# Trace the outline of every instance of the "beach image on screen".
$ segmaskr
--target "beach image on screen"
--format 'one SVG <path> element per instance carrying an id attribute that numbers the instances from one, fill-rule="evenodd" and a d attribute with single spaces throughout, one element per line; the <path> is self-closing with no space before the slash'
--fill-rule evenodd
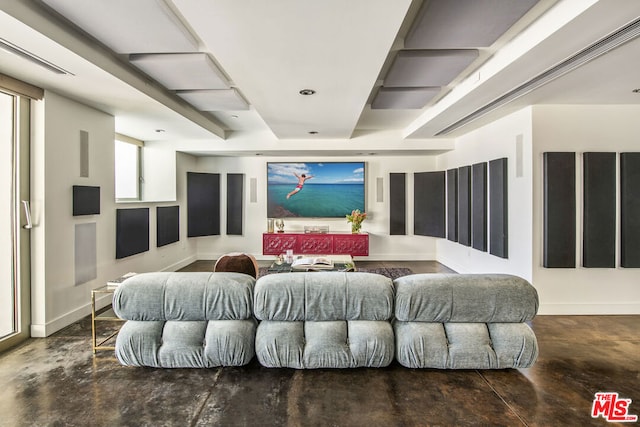
<path id="1" fill-rule="evenodd" d="M 361 162 L 275 163 L 269 162 L 267 166 L 267 181 L 268 217 L 278 218 L 293 217 L 312 217 L 316 218 L 343 217 L 355 209 L 365 212 L 365 163 Z"/>

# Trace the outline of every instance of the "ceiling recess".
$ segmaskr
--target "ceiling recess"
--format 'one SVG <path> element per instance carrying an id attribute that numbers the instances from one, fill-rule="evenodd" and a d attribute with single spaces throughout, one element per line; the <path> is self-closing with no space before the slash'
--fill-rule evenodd
<path id="1" fill-rule="evenodd" d="M 525 95 L 567 73 L 640 36 L 640 18 L 635 20 L 583 49 L 552 67 L 530 79 L 518 86 L 436 133 L 437 136 L 446 135 L 506 104 Z"/>

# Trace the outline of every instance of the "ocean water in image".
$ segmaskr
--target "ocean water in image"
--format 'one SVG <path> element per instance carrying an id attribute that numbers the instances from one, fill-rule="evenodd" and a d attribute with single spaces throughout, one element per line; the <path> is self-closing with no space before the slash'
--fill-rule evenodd
<path id="1" fill-rule="evenodd" d="M 300 191 L 287 199 L 286 195 L 295 188 L 295 184 L 268 184 L 268 217 L 343 217 L 356 208 L 364 212 L 364 184 L 305 184 Z"/>

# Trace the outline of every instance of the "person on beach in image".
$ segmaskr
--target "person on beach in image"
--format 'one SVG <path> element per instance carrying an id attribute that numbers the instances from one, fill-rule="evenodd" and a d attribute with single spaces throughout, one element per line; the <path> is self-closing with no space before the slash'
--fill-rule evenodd
<path id="1" fill-rule="evenodd" d="M 294 172 L 294 175 L 298 178 L 298 182 L 296 186 L 291 192 L 287 194 L 286 198 L 288 199 L 293 195 L 297 194 L 303 187 L 304 184 L 306 180 L 313 178 L 313 175 L 306 176 L 305 174 L 298 175 L 298 174 Z"/>

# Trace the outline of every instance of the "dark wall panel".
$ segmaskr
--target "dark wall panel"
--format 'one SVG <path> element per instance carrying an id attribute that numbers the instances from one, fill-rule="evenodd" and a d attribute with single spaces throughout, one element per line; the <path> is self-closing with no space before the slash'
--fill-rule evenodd
<path id="1" fill-rule="evenodd" d="M 165 206 L 163 207 L 156 207 L 157 228 L 156 245 L 158 247 L 164 246 L 179 241 L 179 206 Z"/>
<path id="2" fill-rule="evenodd" d="M 466 246 L 471 246 L 471 166 L 464 166 L 459 168 L 458 169 L 458 242 Z"/>
<path id="3" fill-rule="evenodd" d="M 243 222 L 244 178 L 244 174 L 227 174 L 227 235 L 243 235 Z"/>
<path id="4" fill-rule="evenodd" d="M 390 199 L 389 203 L 390 207 L 390 235 L 406 235 L 406 173 L 390 173 Z"/>
<path id="5" fill-rule="evenodd" d="M 458 241 L 458 169 L 449 169 L 447 173 L 446 183 L 447 187 L 447 239 L 456 242 Z"/>
<path id="6" fill-rule="evenodd" d="M 635 152 L 631 153 L 621 153 L 620 155 L 621 227 L 621 266 L 627 268 L 640 268 L 640 152 Z"/>
<path id="7" fill-rule="evenodd" d="M 584 152 L 583 157 L 584 186 L 583 228 L 583 266 L 595 268 L 615 268 L 616 210 L 616 154 L 612 152 Z"/>
<path id="8" fill-rule="evenodd" d="M 489 252 L 493 255 L 503 258 L 508 258 L 508 163 L 507 158 L 501 158 L 489 162 L 489 246 Z"/>
<path id="9" fill-rule="evenodd" d="M 418 235 L 438 237 L 445 237 L 445 228 L 446 224 L 445 211 L 445 171 L 438 171 L 436 172 L 423 172 L 414 174 L 414 234 Z"/>
<path id="10" fill-rule="evenodd" d="M 487 252 L 487 163 L 483 162 L 472 165 L 472 248 Z"/>
<path id="11" fill-rule="evenodd" d="M 215 174 L 187 172 L 187 219 L 188 237 L 194 237 L 220 234 L 220 174 Z"/>
<path id="12" fill-rule="evenodd" d="M 100 187 L 96 186 L 84 186 L 74 185 L 72 189 L 72 206 L 73 216 L 88 215 L 100 214 Z"/>
<path id="13" fill-rule="evenodd" d="M 137 208 L 133 209 L 116 209 L 116 259 L 121 259 L 129 256 L 148 251 L 149 249 L 149 208 Z"/>
<path id="14" fill-rule="evenodd" d="M 575 268 L 576 264 L 575 248 L 576 242 L 576 208 L 575 156 L 575 152 L 545 152 L 543 156 L 543 206 L 543 266 L 547 268 Z"/>

